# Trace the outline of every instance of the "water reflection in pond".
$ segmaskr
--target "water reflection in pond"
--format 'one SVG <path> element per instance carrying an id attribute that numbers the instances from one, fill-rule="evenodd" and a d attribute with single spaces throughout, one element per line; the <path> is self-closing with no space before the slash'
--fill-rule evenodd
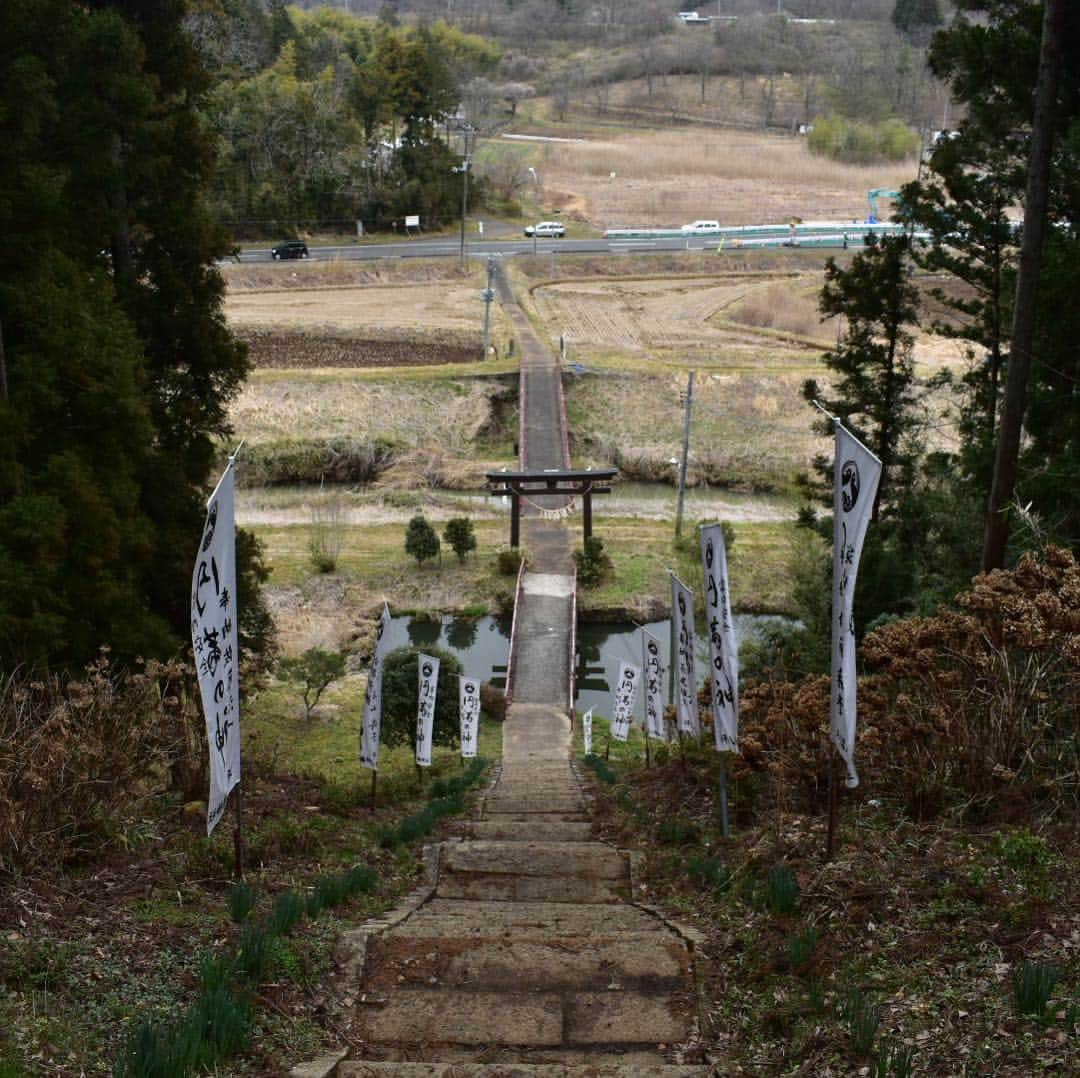
<path id="1" fill-rule="evenodd" d="M 440 647 L 454 654 L 461 661 L 467 675 L 489 681 L 500 687 L 505 686 L 510 620 L 488 616 L 476 619 L 459 618 L 423 619 L 401 616 L 392 618 L 388 633 L 389 646 Z M 611 688 L 617 676 L 619 664 L 623 659 L 642 666 L 642 633 L 630 622 L 604 623 L 581 623 L 578 628 L 577 683 L 576 707 L 581 711 L 593 707 L 599 715 L 608 715 L 611 707 Z M 735 614 L 735 622 L 740 641 L 755 638 L 768 626 L 784 624 L 786 619 L 775 616 Z M 644 627 L 660 641 L 663 656 L 670 655 L 670 622 L 650 622 Z M 698 635 L 697 669 L 703 680 L 708 661 L 707 640 Z M 639 697 L 636 710 L 641 717 L 642 703 Z"/>

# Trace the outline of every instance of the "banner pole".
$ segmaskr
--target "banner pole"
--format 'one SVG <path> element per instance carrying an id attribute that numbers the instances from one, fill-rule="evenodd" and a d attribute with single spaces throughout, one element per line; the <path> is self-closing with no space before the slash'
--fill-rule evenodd
<path id="1" fill-rule="evenodd" d="M 649 721 L 648 717 L 649 709 L 649 668 L 644 626 L 637 623 L 637 628 L 641 629 L 642 663 L 643 680 L 644 682 L 642 695 L 643 705 L 643 725 L 646 765 L 647 769 L 651 768 L 651 759 L 649 737 Z"/>
<path id="2" fill-rule="evenodd" d="M 235 788 L 234 804 L 235 814 L 234 837 L 234 874 L 237 881 L 243 881 L 244 861 L 244 847 L 242 809 L 242 782 L 238 782 Z"/>
<path id="3" fill-rule="evenodd" d="M 721 814 L 721 823 L 722 837 L 726 839 L 730 838 L 726 768 L 723 757 L 719 755 L 719 794 Z"/>
<path id="4" fill-rule="evenodd" d="M 372 770 L 370 794 L 370 811 L 374 813 L 376 809 L 377 779 L 378 775 L 377 770 Z"/>

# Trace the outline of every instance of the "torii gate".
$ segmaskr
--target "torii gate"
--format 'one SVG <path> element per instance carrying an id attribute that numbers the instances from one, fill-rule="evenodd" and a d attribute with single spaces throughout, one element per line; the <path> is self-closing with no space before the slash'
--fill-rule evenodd
<path id="1" fill-rule="evenodd" d="M 592 495 L 611 493 L 610 481 L 619 471 L 613 468 L 570 470 L 551 469 L 515 472 L 502 471 L 486 473 L 490 496 L 509 496 L 511 500 L 511 547 L 516 548 L 520 541 L 520 497 L 539 496 L 580 496 L 583 500 L 583 537 L 586 541 L 592 534 Z"/>

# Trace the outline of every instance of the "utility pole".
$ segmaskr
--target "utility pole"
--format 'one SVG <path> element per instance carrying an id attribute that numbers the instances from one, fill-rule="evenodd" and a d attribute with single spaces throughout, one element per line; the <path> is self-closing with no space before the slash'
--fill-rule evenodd
<path id="1" fill-rule="evenodd" d="M 690 371 L 688 377 L 688 381 L 685 402 L 684 425 L 682 451 L 682 456 L 680 464 L 675 532 L 675 537 L 677 541 L 681 536 L 688 457 L 694 380 L 696 372 Z"/>
<path id="2" fill-rule="evenodd" d="M 460 236 L 460 260 L 463 267 L 465 263 L 466 253 L 466 224 L 468 197 L 468 180 L 470 164 L 469 143 L 469 135 L 475 131 L 471 124 L 464 124 L 462 128 L 464 141 L 464 153 L 461 166 L 453 171 L 461 171 L 463 179 L 462 192 L 462 202 Z"/>
<path id="3" fill-rule="evenodd" d="M 492 285 L 495 268 L 495 262 L 493 257 L 489 256 L 487 263 L 487 285 L 483 293 L 483 298 L 485 303 L 483 333 L 482 359 L 486 359 L 488 354 L 489 340 L 490 310 L 491 304 L 495 296 L 495 292 Z"/>
<path id="4" fill-rule="evenodd" d="M 535 167 L 529 166 L 528 171 L 531 175 L 534 182 L 535 206 L 535 211 L 536 217 L 534 221 L 533 242 L 533 255 L 535 256 L 537 252 L 537 237 L 535 227 L 539 222 L 540 210 L 539 179 Z"/>

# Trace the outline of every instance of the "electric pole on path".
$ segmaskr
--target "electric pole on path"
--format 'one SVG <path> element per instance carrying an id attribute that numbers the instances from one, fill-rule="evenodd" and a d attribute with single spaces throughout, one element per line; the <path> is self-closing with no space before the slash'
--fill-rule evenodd
<path id="1" fill-rule="evenodd" d="M 675 527 L 675 536 L 676 540 L 680 539 L 684 506 L 692 406 L 694 380 L 696 372 L 691 371 L 688 376 L 688 381 L 685 399 L 684 428 L 683 432 L 682 455 L 680 463 L 679 473 L 677 507 Z"/>
<path id="2" fill-rule="evenodd" d="M 483 293 L 483 297 L 485 305 L 484 311 L 482 359 L 486 359 L 488 354 L 489 342 L 490 310 L 495 294 L 492 284 L 495 267 L 494 258 L 489 256 L 487 263 L 487 285 Z"/>

